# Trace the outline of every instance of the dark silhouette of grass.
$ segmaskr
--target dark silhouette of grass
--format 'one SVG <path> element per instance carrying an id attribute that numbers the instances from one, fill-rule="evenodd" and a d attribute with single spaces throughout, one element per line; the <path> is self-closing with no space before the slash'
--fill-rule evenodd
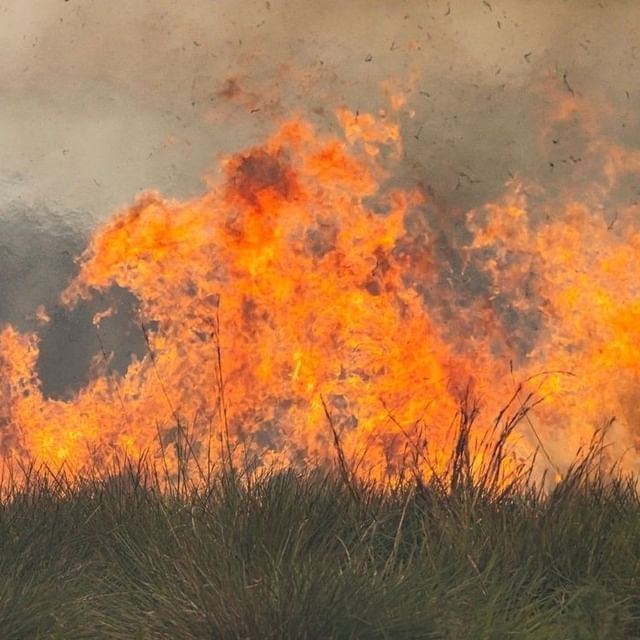
<path id="1" fill-rule="evenodd" d="M 185 639 L 406 639 L 496 640 L 501 639 L 560 640 L 640 638 L 640 506 L 635 479 L 600 469 L 602 442 L 597 439 L 553 489 L 544 492 L 532 479 L 529 466 L 505 472 L 505 445 L 516 424 L 526 415 L 527 402 L 501 414 L 481 464 L 474 464 L 471 439 L 476 412 L 466 403 L 461 408 L 456 442 L 445 472 L 424 476 L 416 471 L 423 451 L 413 451 L 403 472 L 387 485 L 359 480 L 342 450 L 339 435 L 331 424 L 336 452 L 336 467 L 323 469 L 242 471 L 225 464 L 191 484 L 183 473 L 173 481 L 153 470 L 146 459 L 122 462 L 111 469 L 80 478 L 41 469 L 21 469 L 21 485 L 4 478 L 4 499 L 0 504 L 0 637 L 4 640 L 40 638 Z"/>

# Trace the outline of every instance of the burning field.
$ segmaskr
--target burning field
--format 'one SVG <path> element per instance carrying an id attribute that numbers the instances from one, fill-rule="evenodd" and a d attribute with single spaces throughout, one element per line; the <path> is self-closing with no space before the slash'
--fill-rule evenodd
<path id="1" fill-rule="evenodd" d="M 214 10 L 202 0 L 181 11 L 169 0 L 129 3 L 121 11 L 87 2 L 38 0 L 41 11 L 7 7 L 1 31 L 10 43 L 0 127 L 7 140 L 0 153 L 0 625 L 1 638 L 560 638 L 640 637 L 638 473 L 640 469 L 640 130 L 635 38 L 640 34 L 640 11 L 630 3 L 485 2 L 367 3 L 254 3 L 246 16 L 226 0 Z"/>
<path id="2" fill-rule="evenodd" d="M 60 164 L 38 160 L 47 181 L 44 213 L 38 213 L 28 181 L 44 180 L 33 167 L 6 173 L 5 231 L 0 314 L 0 448 L 4 470 L 15 475 L 32 464 L 83 474 L 144 454 L 175 478 L 179 453 L 188 444 L 191 479 L 222 462 L 262 467 L 314 466 L 333 459 L 336 443 L 361 478 L 394 478 L 410 459 L 420 473 L 442 472 L 453 448 L 462 405 L 478 407 L 472 450 L 479 467 L 510 419 L 521 416 L 504 443 L 511 471 L 534 463 L 536 478 L 558 481 L 581 449 L 604 435 L 606 464 L 619 461 L 625 471 L 638 471 L 639 226 L 636 180 L 640 169 L 633 88 L 609 72 L 613 64 L 633 66 L 634 55 L 598 31 L 598 6 L 552 13 L 558 23 L 515 2 L 456 10 L 448 4 L 389 12 L 388 23 L 370 22 L 372 50 L 353 61 L 334 47 L 298 38 L 299 62 L 287 62 L 280 40 L 283 28 L 305 22 L 304 2 L 287 17 L 271 3 L 253 7 L 263 22 L 236 25 L 237 41 L 211 27 L 200 34 L 190 18 L 209 15 L 198 3 L 184 16 L 132 6 L 126 15 L 79 5 L 64 14 L 43 0 L 42 30 L 19 10 L 9 17 L 36 35 L 28 55 L 16 43 L 14 63 L 32 63 L 10 87 L 15 113 L 39 110 L 37 96 L 50 89 L 52 55 L 63 61 L 59 77 L 87 82 L 105 70 L 112 103 L 133 92 L 134 106 L 118 106 L 126 123 L 141 117 L 145 87 L 167 87 L 159 94 L 175 121 L 161 126 L 143 165 L 152 168 L 155 155 L 172 153 L 171 176 L 193 173 L 180 189 L 164 175 L 127 189 L 115 214 L 101 184 L 106 180 L 120 199 L 133 170 L 118 171 L 124 157 L 137 166 L 123 138 L 114 157 L 94 124 L 122 135 L 100 110 L 90 119 L 70 105 L 82 102 L 73 85 L 55 89 L 70 109 L 59 162 L 73 162 L 74 187 L 50 186 Z M 121 66 L 96 49 L 83 24 L 103 24 L 98 33 L 138 33 L 139 40 L 113 51 Z M 21 168 L 23 148 L 43 156 L 44 141 L 26 130 L 7 162 Z M 146 60 L 127 66 L 166 25 L 166 44 L 155 41 L 167 67 Z M 60 46 L 63 27 L 75 38 L 84 63 Z M 593 66 L 558 65 L 576 46 Z M 563 45 L 547 39 L 562 24 L 577 40 Z M 632 35 L 635 22 L 613 9 L 608 16 Z M 359 32 L 347 29 L 349 54 L 361 56 Z M 168 62 L 178 43 L 189 72 Z M 342 16 L 353 25 L 365 14 L 355 5 Z M 206 169 L 192 168 L 195 153 L 207 153 Z M 518 35 L 529 49 L 504 53 Z M 186 117 L 179 92 L 184 90 L 191 124 L 178 126 Z M 194 141 L 206 130 L 219 143 Z M 204 172 L 207 190 L 191 185 Z M 95 210 L 83 218 L 71 205 Z M 257 37 L 264 26 L 271 50 Z M 331 14 L 320 12 L 320 25 L 331 23 Z M 131 142 L 142 135 L 126 124 Z M 467 69 L 473 59 L 477 75 L 470 80 Z M 163 194 L 162 184 L 185 197 Z M 224 51 L 227 68 L 214 60 Z M 220 137 L 232 124 L 236 135 Z"/>
<path id="3" fill-rule="evenodd" d="M 78 270 L 59 297 L 66 315 L 102 296 L 92 316 L 85 316 L 101 347 L 89 360 L 83 385 L 63 395 L 43 388 L 41 342 L 57 319 L 42 305 L 34 310 L 39 328 L 25 334 L 6 324 L 1 332 L 2 456 L 22 468 L 30 462 L 81 473 L 110 465 L 120 457 L 152 456 L 174 476 L 181 439 L 188 439 L 192 474 L 228 457 L 230 462 L 273 467 L 318 465 L 333 457 L 336 440 L 362 477 L 393 478 L 418 450 L 420 472 L 441 471 L 456 438 L 454 426 L 462 403 L 478 403 L 479 455 L 501 432 L 496 418 L 506 406 L 505 419 L 518 412 L 526 414 L 507 442 L 515 465 L 531 460 L 537 450 L 540 470 L 552 470 L 559 478 L 580 449 L 603 433 L 609 462 L 621 459 L 624 470 L 638 469 L 638 352 L 640 341 L 640 235 L 636 223 L 638 204 L 607 206 L 640 169 L 639 153 L 599 136 L 594 108 L 560 86 L 548 129 L 570 120 L 587 139 L 581 163 L 590 177 L 588 189 L 548 194 L 543 186 L 514 175 L 498 199 L 457 215 L 441 208 L 420 185 L 406 187 L 395 174 L 403 158 L 402 120 L 415 116 L 403 95 L 392 94 L 376 114 L 336 110 L 336 134 L 321 133 L 302 117 L 281 121 L 265 142 L 222 158 L 205 195 L 182 202 L 148 191 L 97 229 L 77 262 Z M 144 348 L 116 371 L 101 337 L 103 322 L 123 313 Z"/>

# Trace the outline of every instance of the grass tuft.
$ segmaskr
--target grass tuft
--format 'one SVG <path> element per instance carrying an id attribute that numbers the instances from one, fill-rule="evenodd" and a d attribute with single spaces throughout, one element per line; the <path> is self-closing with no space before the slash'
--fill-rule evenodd
<path id="1" fill-rule="evenodd" d="M 446 472 L 423 477 L 411 466 L 389 485 L 358 480 L 341 451 L 335 431 L 336 468 L 241 472 L 226 465 L 194 486 L 183 480 L 167 486 L 146 461 L 125 461 L 106 472 L 80 478 L 41 469 L 22 469 L 22 484 L 5 486 L 0 509 L 0 627 L 3 640 L 34 638 L 185 639 L 449 639 L 454 640 L 640 638 L 640 506 L 635 480 L 619 473 L 605 474 L 601 469 L 600 440 L 585 452 L 551 491 L 543 492 L 525 468 L 504 476 L 505 440 L 523 415 L 521 409 L 500 423 L 501 434 L 478 466 L 469 453 L 474 410 L 463 409 L 456 443 Z"/>

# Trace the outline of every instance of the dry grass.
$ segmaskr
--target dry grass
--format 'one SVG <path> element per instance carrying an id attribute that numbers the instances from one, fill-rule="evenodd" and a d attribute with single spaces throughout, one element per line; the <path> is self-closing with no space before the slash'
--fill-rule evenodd
<path id="1" fill-rule="evenodd" d="M 557 487 L 547 494 L 534 485 L 525 468 L 505 479 L 502 467 L 506 437 L 522 417 L 520 409 L 496 422 L 498 434 L 482 468 L 475 468 L 469 448 L 475 412 L 462 407 L 457 442 L 445 474 L 425 478 L 408 469 L 401 479 L 385 487 L 357 480 L 342 453 L 336 433 L 336 468 L 278 472 L 244 472 L 224 466 L 196 488 L 183 481 L 164 487 L 143 461 L 80 479 L 34 470 L 22 487 L 5 487 L 7 497 L 0 505 L 0 627 L 3 640 L 39 638 L 294 639 L 363 638 L 481 640 L 515 638 L 543 640 L 640 638 L 640 505 L 634 479 L 604 474 L 598 467 L 598 442 L 584 454 Z"/>

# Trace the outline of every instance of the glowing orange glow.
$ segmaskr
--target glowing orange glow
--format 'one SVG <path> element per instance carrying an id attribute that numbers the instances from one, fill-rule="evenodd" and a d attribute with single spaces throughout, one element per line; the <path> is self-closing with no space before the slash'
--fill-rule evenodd
<path id="1" fill-rule="evenodd" d="M 327 424 L 326 406 L 346 452 L 364 474 L 385 475 L 401 464 L 409 446 L 426 436 L 435 463 L 451 446 L 451 424 L 468 386 L 480 400 L 487 427 L 521 380 L 546 398 L 513 441 L 522 457 L 531 454 L 541 437 L 554 464 L 561 468 L 606 420 L 615 415 L 613 456 L 627 450 L 626 464 L 635 469 L 637 462 L 640 374 L 640 235 L 622 215 L 614 233 L 597 210 L 598 203 L 567 201 L 549 218 L 532 211 L 523 185 L 514 180 L 503 199 L 466 214 L 471 240 L 459 250 L 488 283 L 488 291 L 460 303 L 435 265 L 428 228 L 413 230 L 410 220 L 423 220 L 428 202 L 422 191 L 384 187 L 403 151 L 399 126 L 383 117 L 338 111 L 342 137 L 323 137 L 301 120 L 288 121 L 265 144 L 225 159 L 207 194 L 181 203 L 148 192 L 97 230 L 80 263 L 80 270 L 61 297 L 69 307 L 115 284 L 132 292 L 140 301 L 140 329 L 149 344 L 146 357 L 132 362 L 123 376 L 108 375 L 104 356 L 95 356 L 90 383 L 69 401 L 44 398 L 36 372 L 38 337 L 6 326 L 0 331 L 0 445 L 5 459 L 35 459 L 56 468 L 63 464 L 78 472 L 111 462 L 116 455 L 149 453 L 174 466 L 180 427 L 188 432 L 194 456 L 201 464 L 221 458 L 220 435 L 228 431 L 233 456 L 266 464 L 311 464 L 334 456 L 332 434 Z M 603 173 L 607 187 L 638 158 L 618 148 L 603 149 Z M 570 98 L 558 107 L 557 118 L 565 118 L 577 107 Z M 50 321 L 45 309 L 37 310 L 41 325 Z M 498 301 L 506 295 L 510 308 L 499 308 Z M 93 317 L 97 327 L 108 310 Z M 521 319 L 537 317 L 536 327 Z"/>

